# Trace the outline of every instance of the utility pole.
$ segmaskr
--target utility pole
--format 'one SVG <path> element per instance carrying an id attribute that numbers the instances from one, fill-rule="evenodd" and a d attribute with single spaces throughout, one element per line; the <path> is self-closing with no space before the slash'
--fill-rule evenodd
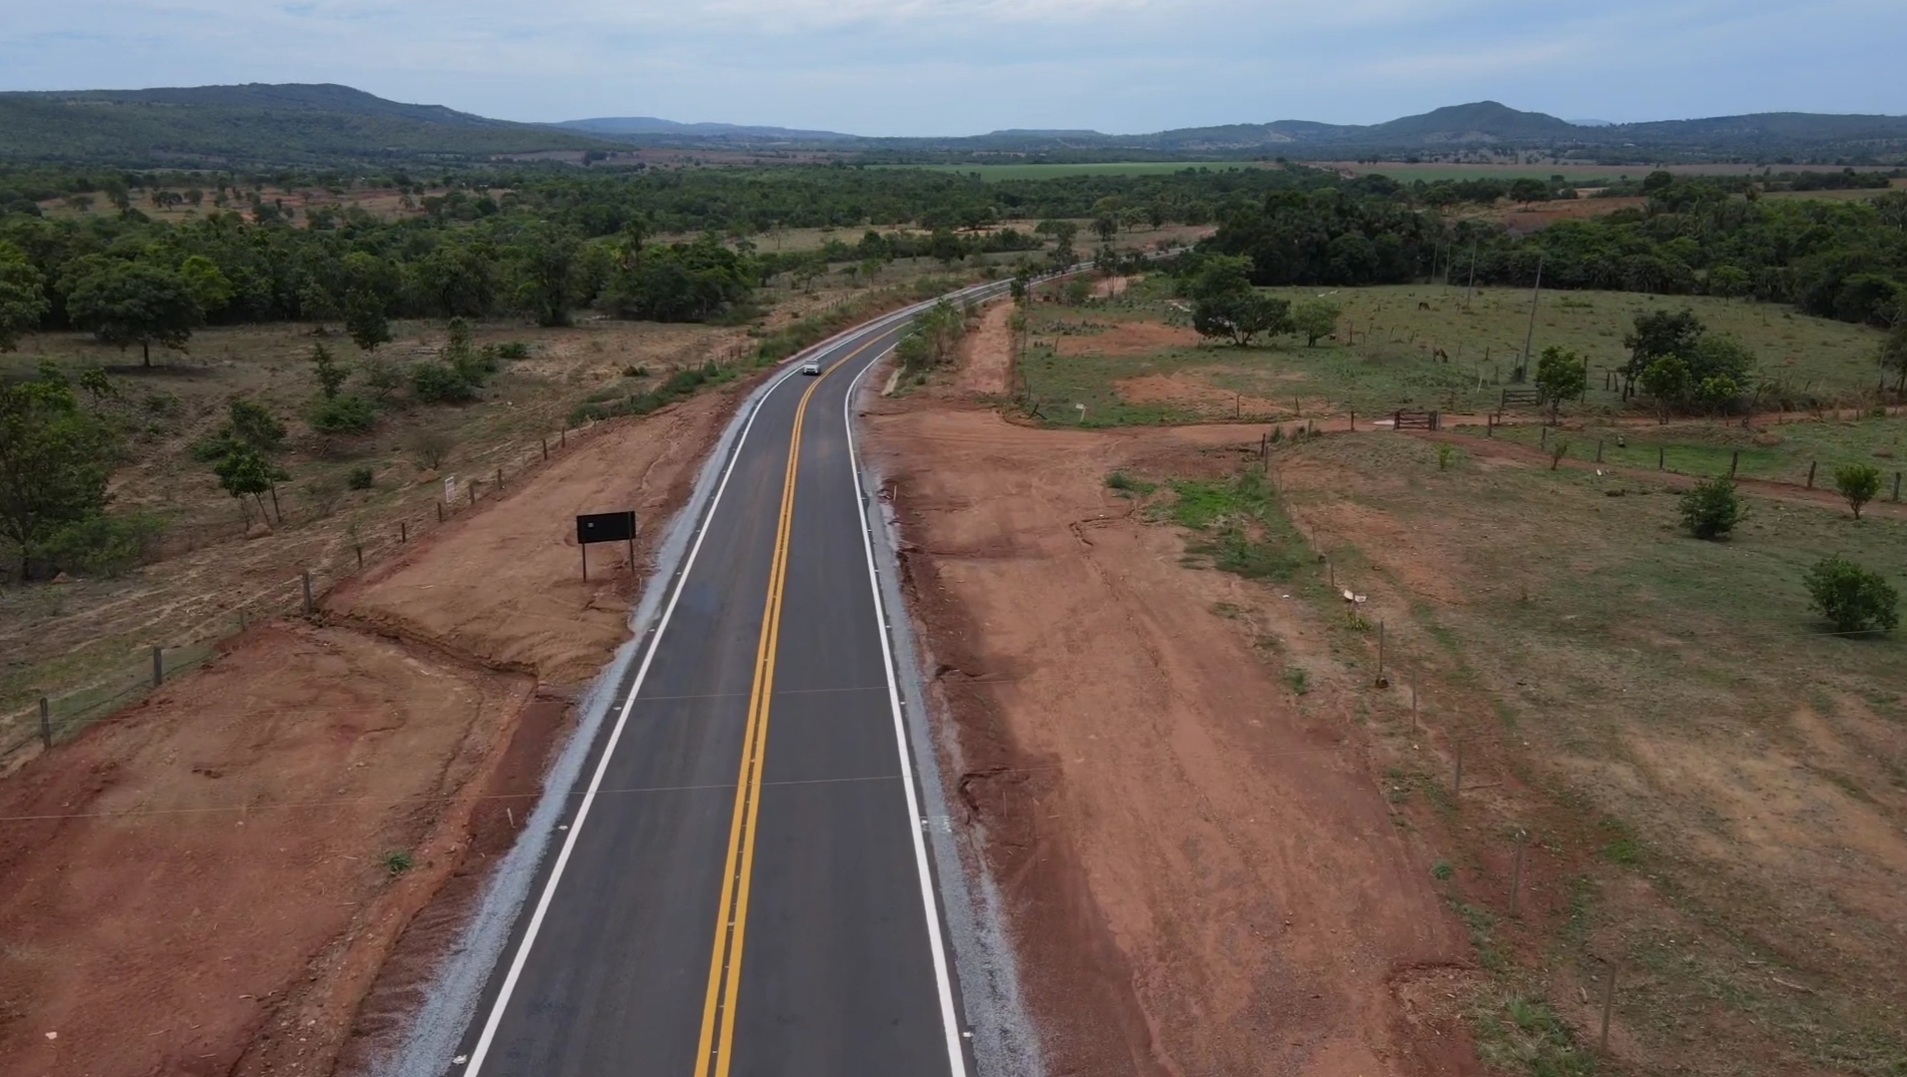
<path id="1" fill-rule="evenodd" d="M 1525 346 L 1519 368 L 1518 375 L 1512 379 L 1519 383 L 1527 379 L 1529 371 L 1529 362 L 1540 292 L 1540 285 L 1545 253 L 1539 251 L 1539 263 L 1537 269 Z"/>

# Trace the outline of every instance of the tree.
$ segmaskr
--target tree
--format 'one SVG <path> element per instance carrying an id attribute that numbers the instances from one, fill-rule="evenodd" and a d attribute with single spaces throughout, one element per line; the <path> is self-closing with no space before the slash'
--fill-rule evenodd
<path id="1" fill-rule="evenodd" d="M 1110 244 L 1117 234 L 1119 225 L 1114 216 L 1108 214 L 1097 217 L 1092 224 L 1092 229 L 1099 237 L 1103 244 Z"/>
<path id="2" fill-rule="evenodd" d="M 1318 340 L 1335 333 L 1341 312 L 1340 306 L 1325 299 L 1318 298 L 1300 301 L 1292 306 L 1290 316 L 1291 323 L 1295 331 L 1306 338 L 1306 347 L 1313 347 Z"/>
<path id="3" fill-rule="evenodd" d="M 1718 540 L 1726 536 L 1746 516 L 1746 509 L 1732 480 L 1725 476 L 1700 482 L 1680 498 L 1680 510 L 1683 521 L 1692 536 L 1705 540 Z"/>
<path id="4" fill-rule="evenodd" d="M 1669 412 L 1687 399 L 1693 390 L 1688 363 L 1678 356 L 1671 355 L 1654 360 L 1641 374 L 1640 382 L 1642 391 L 1656 400 L 1661 421 L 1666 422 Z"/>
<path id="5" fill-rule="evenodd" d="M 186 258 L 180 267 L 179 274 L 204 315 L 208 317 L 227 307 L 236 295 L 236 288 L 214 262 L 200 254 Z"/>
<path id="6" fill-rule="evenodd" d="M 1863 506 L 1878 494 L 1882 483 L 1882 473 L 1872 465 L 1856 463 L 1837 466 L 1834 470 L 1835 488 L 1848 502 L 1855 518 L 1859 520 Z"/>
<path id="7" fill-rule="evenodd" d="M 561 227 L 545 226 L 528 233 L 515 249 L 518 302 L 532 313 L 541 327 L 567 326 L 579 291 L 582 245 L 575 233 Z"/>
<path id="8" fill-rule="evenodd" d="M 50 308 L 41 274 L 16 247 L 0 242 L 0 354 L 17 349 L 20 336 L 36 328 Z"/>
<path id="9" fill-rule="evenodd" d="M 75 324 L 93 331 L 98 339 L 124 348 L 135 343 L 141 345 L 143 365 L 150 367 L 150 346 L 155 343 L 170 349 L 184 350 L 194 330 L 204 322 L 203 310 L 183 276 L 151 264 L 104 261 L 76 281 L 66 300 L 68 314 Z"/>
<path id="10" fill-rule="evenodd" d="M 1709 270 L 1707 280 L 1707 289 L 1710 294 L 1729 299 L 1735 298 L 1747 293 L 1751 283 L 1751 277 L 1747 271 L 1737 266 L 1724 264 L 1715 266 Z"/>
<path id="11" fill-rule="evenodd" d="M 346 329 L 355 344 L 366 353 L 374 352 L 379 345 L 390 342 L 392 335 L 386 315 L 384 302 L 375 294 L 363 289 L 353 289 L 347 296 L 345 314 Z"/>
<path id="12" fill-rule="evenodd" d="M 109 425 L 82 409 L 70 386 L 55 372 L 43 371 L 36 380 L 18 383 L 0 380 L 0 534 L 9 539 L 17 555 L 20 580 L 28 579 L 35 552 L 64 529 L 101 515 L 107 500 L 107 484 L 119 451 L 119 440 Z"/>
<path id="13" fill-rule="evenodd" d="M 1539 357 L 1534 379 L 1541 400 L 1550 404 L 1552 424 L 1556 421 L 1562 401 L 1582 396 L 1587 386 L 1587 374 L 1585 360 L 1575 352 L 1550 345 Z"/>
<path id="14" fill-rule="evenodd" d="M 1247 346 L 1258 334 L 1283 332 L 1290 328 L 1289 302 L 1253 291 L 1242 293 L 1227 294 L 1199 300 L 1194 304 L 1193 327 L 1200 335 L 1210 337 L 1229 337 L 1235 346 Z"/>
<path id="15" fill-rule="evenodd" d="M 1252 289 L 1249 273 L 1252 261 L 1244 256 L 1210 255 L 1202 259 L 1197 270 L 1186 283 L 1185 293 L 1195 300 L 1215 299 L 1250 294 Z"/>
<path id="16" fill-rule="evenodd" d="M 1527 205 L 1535 202 L 1548 200 L 1551 190 L 1549 185 L 1542 180 L 1530 176 L 1513 180 L 1508 189 L 1508 197 L 1512 200 Z"/>
<path id="17" fill-rule="evenodd" d="M 334 399 L 338 396 L 339 391 L 349 376 L 349 369 L 335 359 L 329 350 L 321 341 L 313 345 L 310 360 L 313 364 L 322 397 L 327 400 Z"/>
<path id="18" fill-rule="evenodd" d="M 275 491 L 276 482 L 289 480 L 290 476 L 253 448 L 243 445 L 218 461 L 214 469 L 222 487 L 229 495 L 238 500 L 242 511 L 249 522 L 249 513 L 244 511 L 244 498 L 249 495 L 259 507 L 261 518 L 267 516 L 262 495 L 268 491 Z"/>
<path id="19" fill-rule="evenodd" d="M 1881 576 L 1836 554 L 1818 562 L 1804 575 L 1804 583 L 1811 597 L 1810 608 L 1825 615 L 1838 633 L 1853 633 L 1894 630 L 1898 622 L 1898 595 L 1896 589 Z"/>
<path id="20" fill-rule="evenodd" d="M 1624 343 L 1631 351 L 1631 359 L 1622 369 L 1625 380 L 1625 391 L 1632 389 L 1646 370 L 1658 360 L 1671 356 L 1686 357 L 1705 331 L 1705 326 L 1689 309 L 1673 313 L 1662 310 L 1636 315 L 1632 332 L 1625 336 Z"/>

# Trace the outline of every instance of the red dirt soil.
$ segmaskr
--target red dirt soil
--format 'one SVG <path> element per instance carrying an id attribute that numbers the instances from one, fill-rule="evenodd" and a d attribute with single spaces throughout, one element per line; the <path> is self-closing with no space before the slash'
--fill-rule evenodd
<path id="1" fill-rule="evenodd" d="M 568 707 L 537 684 L 579 685 L 604 665 L 627 635 L 626 614 L 664 519 L 681 507 L 740 386 L 593 433 L 524 483 L 483 503 L 329 596 L 320 626 L 296 622 L 255 626 L 214 661 L 29 763 L 0 786 L 0 939 L 0 1077 L 64 1074 L 326 1074 L 360 1068 L 409 1010 L 478 890 L 486 858 L 504 851 L 536 794 Z M 645 524 L 633 574 L 626 555 L 606 549 L 583 586 L 569 521 L 573 512 L 634 507 Z"/>
<path id="2" fill-rule="evenodd" d="M 1103 481 L 1115 469 L 1158 475 L 1230 474 L 1259 432 L 1230 426 L 1100 433 L 1032 430 L 923 396 L 883 404 L 869 422 L 873 455 L 892 482 L 903 525 L 910 604 L 935 667 L 940 706 L 956 722 L 965 768 L 957 787 L 1013 912 L 1012 931 L 1052 1072 L 1091 1074 L 1300 1074 L 1339 1077 L 1480 1072 L 1458 1011 L 1469 973 L 1469 944 L 1432 889 L 1427 854 L 1397 823 L 1373 776 L 1366 733 L 1354 721 L 1360 690 L 1333 673 L 1322 625 L 1269 586 L 1182 565 L 1183 541 L 1173 530 L 1144 522 Z M 1307 668 L 1312 687 L 1300 698 L 1279 680 L 1279 665 Z"/>

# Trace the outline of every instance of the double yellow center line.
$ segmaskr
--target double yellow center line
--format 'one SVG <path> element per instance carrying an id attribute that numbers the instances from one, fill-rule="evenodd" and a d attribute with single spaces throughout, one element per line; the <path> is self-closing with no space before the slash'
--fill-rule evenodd
<path id="1" fill-rule="evenodd" d="M 797 406 L 791 438 L 741 758 L 740 771 L 727 851 L 695 1071 L 696 1077 L 728 1077 L 731 1070 L 737 1000 L 748 912 L 753 859 L 780 624 L 803 431 L 808 404 L 824 379 L 874 345 L 871 340 L 831 367 L 807 388 Z"/>

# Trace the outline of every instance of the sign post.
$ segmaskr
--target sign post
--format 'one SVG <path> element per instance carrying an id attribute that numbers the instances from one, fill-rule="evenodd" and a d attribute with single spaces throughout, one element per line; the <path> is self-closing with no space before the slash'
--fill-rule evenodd
<path id="1" fill-rule="evenodd" d="M 632 574 L 634 567 L 634 538 L 637 527 L 636 513 L 631 511 L 577 515 L 576 520 L 577 541 L 582 558 L 582 578 L 587 581 L 587 546 L 593 543 L 623 541 L 627 544 Z"/>

